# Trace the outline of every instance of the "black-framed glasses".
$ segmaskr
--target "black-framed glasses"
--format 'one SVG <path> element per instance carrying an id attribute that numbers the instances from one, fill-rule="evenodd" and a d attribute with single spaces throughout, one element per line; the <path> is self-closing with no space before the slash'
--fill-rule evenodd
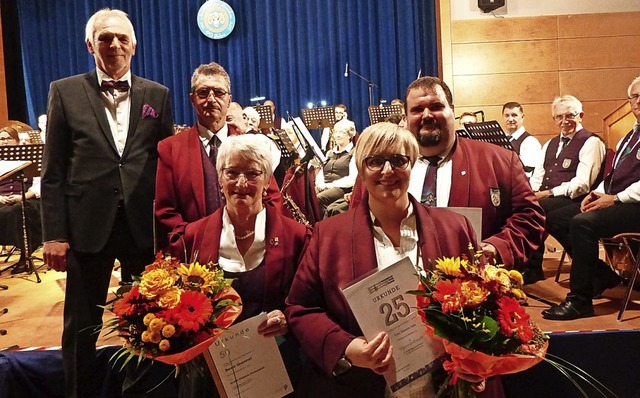
<path id="1" fill-rule="evenodd" d="M 205 88 L 200 88 L 196 90 L 195 91 L 196 96 L 201 99 L 208 99 L 212 92 L 215 98 L 223 98 L 229 93 L 225 90 L 220 88 L 209 88 L 203 87 Z"/>
<path id="2" fill-rule="evenodd" d="M 558 122 L 564 120 L 573 120 L 580 114 L 576 113 L 574 114 L 570 113 L 569 114 L 561 115 L 557 115 L 553 116 L 553 119 Z"/>
<path id="3" fill-rule="evenodd" d="M 637 102 L 640 97 L 640 94 L 633 94 L 628 97 L 629 102 L 634 103 L 632 102 Z"/>
<path id="4" fill-rule="evenodd" d="M 259 170 L 252 169 L 244 171 L 232 168 L 223 168 L 222 172 L 225 179 L 235 182 L 238 181 L 241 175 L 249 182 L 254 182 L 258 180 L 263 174 L 263 172 Z"/>
<path id="5" fill-rule="evenodd" d="M 369 170 L 376 172 L 382 170 L 388 161 L 393 170 L 401 170 L 406 169 L 410 162 L 410 157 L 405 155 L 396 154 L 388 158 L 383 157 L 379 156 L 371 156 L 364 159 L 364 163 Z"/>

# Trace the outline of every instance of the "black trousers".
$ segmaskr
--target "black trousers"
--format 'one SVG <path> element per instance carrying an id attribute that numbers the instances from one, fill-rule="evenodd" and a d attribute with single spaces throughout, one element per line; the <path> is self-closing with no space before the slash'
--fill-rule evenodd
<path id="1" fill-rule="evenodd" d="M 133 275 L 140 275 L 145 266 L 153 261 L 154 255 L 151 248 L 139 248 L 135 246 L 124 212 L 120 210 L 108 242 L 103 250 L 97 253 L 82 253 L 71 249 L 67 255 L 67 272 L 66 293 L 64 309 L 64 326 L 62 340 L 63 365 L 65 374 L 66 396 L 76 398 L 93 398 L 102 396 L 103 375 L 98 374 L 96 362 L 96 344 L 102 324 L 103 309 L 99 307 L 105 305 L 113 267 L 116 258 L 121 262 L 123 274 L 128 272 L 128 280 Z M 150 394 L 145 393 L 161 382 L 163 378 L 173 371 L 173 367 L 165 366 L 166 374 L 155 381 L 145 375 L 151 373 L 151 367 L 147 364 L 141 368 L 135 369 L 137 361 L 131 361 L 131 366 L 127 366 L 127 375 L 123 397 L 168 397 L 175 396 L 175 391 L 166 391 L 162 388 L 153 390 Z"/>
<path id="2" fill-rule="evenodd" d="M 579 212 L 580 203 L 583 197 L 578 198 L 573 200 L 567 197 L 550 197 L 539 201 L 540 204 L 544 211 L 546 218 L 546 232 L 558 240 L 567 251 L 571 254 L 571 243 L 568 235 L 568 221 L 565 214 L 571 214 L 571 217 L 576 214 L 575 211 Z M 533 252 L 525 268 L 536 270 L 542 270 L 542 265 L 545 247 L 544 242 L 538 249 Z M 566 222 L 566 234 L 559 232 L 563 230 Z"/>

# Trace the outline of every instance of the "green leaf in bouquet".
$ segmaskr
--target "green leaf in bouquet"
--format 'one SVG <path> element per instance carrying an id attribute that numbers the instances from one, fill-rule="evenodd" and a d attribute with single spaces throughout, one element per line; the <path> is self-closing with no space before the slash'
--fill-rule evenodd
<path id="1" fill-rule="evenodd" d="M 469 332 L 459 318 L 444 313 L 438 308 L 433 308 L 427 307 L 425 311 L 427 322 L 434 328 L 434 332 L 436 336 L 443 338 L 449 341 L 453 341 L 457 344 L 462 345 L 468 343 Z"/>

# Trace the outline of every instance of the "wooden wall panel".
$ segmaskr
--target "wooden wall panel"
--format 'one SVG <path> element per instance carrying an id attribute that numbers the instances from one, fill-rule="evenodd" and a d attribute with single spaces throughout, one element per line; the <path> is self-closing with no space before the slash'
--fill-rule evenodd
<path id="1" fill-rule="evenodd" d="M 560 80 L 560 92 L 563 94 L 570 94 L 575 96 L 582 101 L 595 100 L 618 100 L 625 99 L 627 95 L 627 89 L 630 83 L 636 76 L 640 75 L 640 67 L 635 68 L 625 68 L 594 70 L 568 71 L 563 71 L 559 72 Z M 614 109 L 612 106 L 608 113 Z"/>
<path id="2" fill-rule="evenodd" d="M 7 126 L 9 118 L 8 115 L 8 110 L 7 93 L 6 82 L 5 63 L 3 46 L 2 27 L 0 21 L 0 126 Z"/>
<path id="3" fill-rule="evenodd" d="M 543 39 L 555 39 L 557 36 L 557 18 L 554 16 L 542 16 L 544 17 L 524 18 L 502 18 L 475 20 L 453 21 L 451 25 L 452 30 L 451 35 L 452 43 L 464 43 L 506 41 Z"/>
<path id="4" fill-rule="evenodd" d="M 540 72 L 535 73 L 501 74 L 477 76 L 454 76 L 454 101 L 461 106 L 472 105 L 501 105 L 508 101 L 517 101 L 521 103 L 534 103 L 547 101 L 558 95 L 558 89 L 559 85 L 557 72 Z"/>
<path id="5" fill-rule="evenodd" d="M 604 118 L 604 134 L 605 140 L 610 148 L 615 148 L 619 140 L 627 134 L 633 127 L 636 121 L 635 115 L 631 112 L 631 107 L 629 103 L 625 101 L 623 104 L 618 107 L 611 113 Z"/>
<path id="6" fill-rule="evenodd" d="M 640 74 L 640 30 L 633 30 L 640 18 L 640 12 L 513 18 L 504 18 L 451 21 L 450 47 L 451 60 L 443 59 L 452 74 L 444 77 L 453 89 L 457 115 L 467 110 L 474 111 L 483 110 L 487 119 L 501 121 L 501 107 L 504 102 L 516 100 L 525 106 L 525 127 L 542 142 L 556 135 L 558 129 L 550 115 L 552 99 L 562 94 L 573 94 L 583 102 L 585 112 L 584 125 L 595 132 L 607 134 L 602 120 L 626 100 L 626 89 L 631 80 Z M 615 139 L 607 140 L 608 145 L 615 145 Z"/>
<path id="7" fill-rule="evenodd" d="M 537 41 L 525 41 L 490 43 L 456 44 L 452 46 L 453 58 L 457 60 L 453 66 L 453 75 L 482 74 L 539 71 L 554 71 L 558 69 L 558 42 L 551 40 L 539 40 Z"/>
<path id="8" fill-rule="evenodd" d="M 595 69 L 621 67 L 633 67 L 640 64 L 640 41 L 637 36 L 614 36 L 610 37 L 583 38 L 577 39 L 562 39 L 558 41 L 558 52 L 559 56 L 558 65 L 560 70 L 583 69 Z"/>
<path id="9" fill-rule="evenodd" d="M 581 37 L 585 38 L 632 35 L 637 37 L 638 31 L 634 28 L 640 18 L 640 12 L 626 12 L 624 13 L 579 14 L 575 15 L 563 15 L 557 17 L 558 23 L 558 37 L 563 38 L 570 38 Z"/>

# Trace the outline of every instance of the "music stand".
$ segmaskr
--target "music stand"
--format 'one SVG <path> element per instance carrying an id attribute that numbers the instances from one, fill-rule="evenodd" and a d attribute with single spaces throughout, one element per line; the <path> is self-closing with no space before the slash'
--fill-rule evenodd
<path id="1" fill-rule="evenodd" d="M 44 144 L 27 144 L 25 145 L 18 145 L 0 146 L 0 160 L 26 160 L 35 164 L 37 168 L 37 173 L 28 177 L 39 176 L 42 169 L 42 165 L 44 148 Z"/>
<path id="2" fill-rule="evenodd" d="M 42 140 L 42 136 L 40 131 L 38 130 L 27 131 L 29 138 L 29 145 L 43 145 L 44 143 Z"/>
<path id="3" fill-rule="evenodd" d="M 35 273 L 36 277 L 37 283 L 41 282 L 38 272 L 33 263 L 30 251 L 28 239 L 26 203 L 26 197 L 25 176 L 33 176 L 35 173 L 32 166 L 33 162 L 26 160 L 8 160 L 4 161 L 0 161 L 0 182 L 12 178 L 14 179 L 19 178 L 21 182 L 21 192 L 22 198 L 21 205 L 23 232 L 24 256 L 27 262 L 28 267 Z M 6 290 L 7 287 L 3 285 L 2 288 Z"/>
<path id="4" fill-rule="evenodd" d="M 301 109 L 302 119 L 304 121 L 304 125 L 309 129 L 332 128 L 335 123 L 335 106 L 326 106 L 328 107 L 305 108 Z"/>
<path id="5" fill-rule="evenodd" d="M 514 150 L 511 144 L 509 137 L 502 129 L 499 123 L 495 120 L 493 121 L 474 123 L 465 123 L 464 126 L 466 131 L 471 139 L 487 142 L 497 145 L 509 150 Z"/>
<path id="6" fill-rule="evenodd" d="M 260 117 L 260 122 L 258 127 L 260 130 L 274 128 L 274 123 L 273 116 L 271 112 L 271 107 L 259 104 L 254 107 L 258 113 Z"/>
<path id="7" fill-rule="evenodd" d="M 372 125 L 376 123 L 384 121 L 388 117 L 392 115 L 402 115 L 402 106 L 395 104 L 391 105 L 369 106 L 368 110 L 370 119 L 370 124 Z"/>

